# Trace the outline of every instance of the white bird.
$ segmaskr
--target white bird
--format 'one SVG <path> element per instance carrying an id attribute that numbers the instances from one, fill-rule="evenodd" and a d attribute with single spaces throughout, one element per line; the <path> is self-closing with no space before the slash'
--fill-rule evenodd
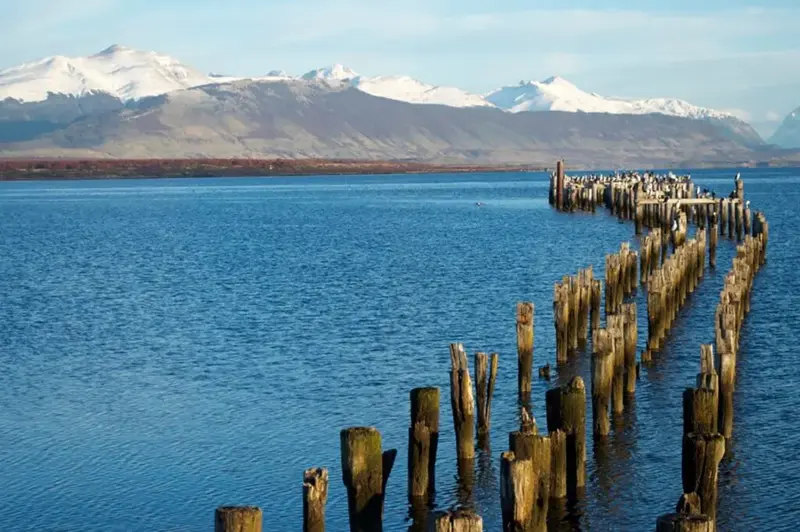
<path id="1" fill-rule="evenodd" d="M 677 230 L 678 226 L 677 220 L 673 220 L 672 227 L 672 231 L 673 231 Z"/>
<path id="2" fill-rule="evenodd" d="M 740 179 L 740 173 L 737 173 L 735 179 L 735 181 L 739 181 Z"/>

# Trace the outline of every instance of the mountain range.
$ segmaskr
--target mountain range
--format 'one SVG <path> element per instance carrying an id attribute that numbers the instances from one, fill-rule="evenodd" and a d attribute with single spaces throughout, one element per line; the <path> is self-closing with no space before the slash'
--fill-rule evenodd
<path id="1" fill-rule="evenodd" d="M 605 97 L 584 91 L 557 75 L 542 81 L 524 81 L 479 95 L 457 88 L 430 85 L 407 76 L 365 77 L 339 64 L 294 76 L 278 70 L 252 77 L 205 74 L 169 56 L 115 45 L 88 57 L 51 57 L 0 71 L 0 156 L 103 156 L 108 157 L 247 156 L 397 158 L 437 161 L 524 162 L 567 155 L 592 164 L 621 164 L 649 157 L 652 162 L 781 160 L 787 153 L 770 148 L 748 124 L 725 112 L 699 107 L 678 99 L 655 98 L 635 100 Z"/>

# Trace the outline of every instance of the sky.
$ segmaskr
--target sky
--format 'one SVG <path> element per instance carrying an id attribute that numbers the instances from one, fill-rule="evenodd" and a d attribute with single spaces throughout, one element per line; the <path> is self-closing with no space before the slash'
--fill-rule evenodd
<path id="1" fill-rule="evenodd" d="M 90 55 L 115 44 L 168 54 L 202 71 L 241 76 L 262 74 L 275 69 L 297 74 L 339 62 L 366 76 L 407 74 L 430 84 L 455 86 L 478 94 L 523 80 L 541 80 L 553 75 L 562 76 L 586 91 L 621 97 L 679 97 L 697 105 L 732 111 L 768 137 L 789 112 L 800 105 L 800 3 L 796 0 L 587 0 L 570 2 L 549 0 L 225 0 L 0 0 L 3 16 L 0 20 L 0 69 L 51 55 Z"/>

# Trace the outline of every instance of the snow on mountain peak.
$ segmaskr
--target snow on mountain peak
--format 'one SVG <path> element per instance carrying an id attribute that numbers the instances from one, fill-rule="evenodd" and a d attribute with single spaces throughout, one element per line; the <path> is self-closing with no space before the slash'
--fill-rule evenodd
<path id="1" fill-rule="evenodd" d="M 72 57 L 54 56 L 0 71 L 0 100 L 10 97 L 22 101 L 39 101 L 47 99 L 49 93 L 79 96 L 99 92 L 107 93 L 124 100 L 132 100 L 210 83 L 210 78 L 170 57 L 152 52 L 143 52 L 118 45 L 114 45 L 98 53 L 87 57 Z"/>
<path id="2" fill-rule="evenodd" d="M 699 107 L 677 99 L 656 98 L 639 100 L 604 97 L 594 93 L 587 93 L 565 79 L 558 76 L 553 76 L 541 81 L 522 82 L 515 86 L 502 87 L 485 95 L 486 100 L 502 109 L 512 112 L 539 111 L 554 111 L 623 114 L 649 114 L 653 113 L 694 118 L 731 118 L 731 114 Z"/>
<path id="3" fill-rule="evenodd" d="M 354 79 L 360 76 L 359 74 L 352 70 L 340 64 L 334 64 L 334 65 L 313 70 L 310 71 L 303 75 L 301 79 L 308 80 L 326 80 L 345 81 Z"/>
<path id="4" fill-rule="evenodd" d="M 626 114 L 646 114 L 653 113 L 703 119 L 727 119 L 733 116 L 729 113 L 698 107 L 681 100 L 660 98 L 637 100 L 605 97 L 583 91 L 562 77 L 553 76 L 541 81 L 521 81 L 516 85 L 503 87 L 483 95 L 473 94 L 458 88 L 426 84 L 408 76 L 383 76 L 367 78 L 340 64 L 312 70 L 298 78 L 287 75 L 284 71 L 272 70 L 264 76 L 248 78 L 201 73 L 170 56 L 137 50 L 116 44 L 88 57 L 53 56 L 0 71 L 0 101 L 8 97 L 23 101 L 39 101 L 47 99 L 49 93 L 79 96 L 95 93 L 106 93 L 127 101 L 204 85 L 226 83 L 247 79 L 266 82 L 278 82 L 286 80 L 316 80 L 344 82 L 357 89 L 375 96 L 418 104 L 437 104 L 455 107 L 496 107 L 509 112 L 550 111 Z"/>
<path id="5" fill-rule="evenodd" d="M 359 78 L 354 82 L 354 86 L 362 91 L 375 96 L 417 104 L 435 104 L 459 107 L 493 106 L 480 95 L 472 94 L 457 88 L 428 85 L 408 76 L 381 76 L 373 78 Z"/>

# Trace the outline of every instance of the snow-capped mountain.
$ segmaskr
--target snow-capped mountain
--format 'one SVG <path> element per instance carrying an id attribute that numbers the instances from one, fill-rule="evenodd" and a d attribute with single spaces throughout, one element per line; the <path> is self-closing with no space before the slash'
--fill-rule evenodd
<path id="1" fill-rule="evenodd" d="M 636 100 L 604 97 L 594 93 L 587 93 L 565 79 L 555 76 L 540 82 L 534 81 L 523 81 L 514 86 L 503 87 L 489 93 L 485 96 L 487 100 L 499 108 L 512 112 L 539 111 L 554 111 L 623 114 L 647 114 L 654 113 L 700 119 L 720 119 L 733 117 L 730 114 L 696 106 L 682 100 L 658 98 Z"/>
<path id="2" fill-rule="evenodd" d="M 455 107 L 465 107 L 488 106 L 493 107 L 493 105 L 480 95 L 472 94 L 457 88 L 429 85 L 407 76 L 382 76 L 373 78 L 357 78 L 353 84 L 358 89 L 369 94 L 380 97 L 418 104 L 437 104 Z"/>
<path id="3" fill-rule="evenodd" d="M 331 66 L 312 70 L 301 76 L 301 79 L 306 80 L 346 81 L 359 77 L 359 74 L 352 70 L 340 64 L 336 64 Z"/>
<path id="4" fill-rule="evenodd" d="M 274 70 L 263 76 L 245 77 L 202 73 L 171 57 L 153 52 L 146 52 L 115 45 L 97 54 L 86 57 L 51 57 L 0 71 L 0 101 L 6 98 L 29 102 L 46 100 L 49 93 L 79 96 L 95 93 L 106 93 L 125 101 L 211 84 L 229 83 L 246 79 L 257 81 L 284 81 L 289 80 L 346 84 L 371 95 L 417 104 L 437 104 L 455 107 L 495 107 L 513 113 L 529 111 L 559 111 L 622 114 L 645 114 L 654 113 L 699 119 L 732 120 L 733 115 L 692 105 L 682 100 L 658 98 L 634 100 L 607 97 L 585 92 L 563 78 L 553 77 L 540 82 L 532 81 L 500 88 L 483 95 L 471 93 L 458 88 L 430 85 L 407 76 L 390 76 L 366 77 L 340 64 L 312 70 L 298 77 L 289 76 L 285 71 Z"/>
<path id="5" fill-rule="evenodd" d="M 0 99 L 11 98 L 23 101 L 39 101 L 47 99 L 49 92 L 79 96 L 100 92 L 111 94 L 125 100 L 138 99 L 210 83 L 211 78 L 183 64 L 171 57 L 153 52 L 144 52 L 115 45 L 94 55 L 86 57 L 73 57 L 55 56 L 0 71 Z"/>

